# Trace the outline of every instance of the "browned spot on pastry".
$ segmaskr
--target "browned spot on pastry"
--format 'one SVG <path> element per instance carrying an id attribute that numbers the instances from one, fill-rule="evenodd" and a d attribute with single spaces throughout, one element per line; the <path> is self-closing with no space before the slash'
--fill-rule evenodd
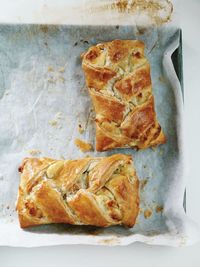
<path id="1" fill-rule="evenodd" d="M 116 72 L 108 68 L 98 68 L 100 67 L 94 68 L 89 67 L 85 70 L 86 74 L 87 72 L 88 78 L 86 81 L 88 87 L 94 88 L 98 90 L 101 90 L 108 81 L 113 78 L 116 74 Z"/>
<path id="2" fill-rule="evenodd" d="M 94 150 L 93 149 L 93 148 L 92 144 L 86 142 L 79 139 L 76 139 L 75 142 L 76 146 L 83 152 L 86 152 Z"/>
<path id="3" fill-rule="evenodd" d="M 124 200 L 126 199 L 126 195 L 127 189 L 125 183 L 121 182 L 123 183 L 120 183 L 118 187 L 118 191 L 121 196 Z"/>
<path id="4" fill-rule="evenodd" d="M 33 202 L 29 201 L 28 200 L 25 204 L 26 209 L 30 212 L 29 213 L 31 216 L 35 216 L 39 218 L 42 218 L 42 214 L 41 210 L 37 208 Z"/>
<path id="5" fill-rule="evenodd" d="M 22 163 L 18 168 L 18 170 L 21 174 L 23 172 L 25 165 L 28 159 L 29 158 L 24 158 L 23 162 Z"/>
<path id="6" fill-rule="evenodd" d="M 85 59 L 92 61 L 98 57 L 99 56 L 99 52 L 97 48 L 96 49 L 94 48 L 90 50 L 89 53 L 87 53 L 85 57 L 87 58 Z"/>
<path id="7" fill-rule="evenodd" d="M 108 53 L 110 57 L 111 61 L 114 61 L 112 62 L 116 63 L 121 60 L 128 55 L 128 46 L 124 43 L 123 43 L 119 40 L 114 40 L 112 44 L 113 45 L 108 45 Z"/>
<path id="8" fill-rule="evenodd" d="M 91 94 L 92 98 L 95 108 L 95 110 L 97 114 L 102 116 L 102 121 L 104 117 L 106 119 L 104 120 L 113 121 L 117 122 L 121 121 L 124 115 L 125 107 L 125 105 L 119 101 L 113 100 L 113 98 L 105 97 L 104 95 L 98 94 Z"/>
<path id="9" fill-rule="evenodd" d="M 18 168 L 18 172 L 22 173 L 23 171 L 23 166 L 19 166 Z"/>
<path id="10" fill-rule="evenodd" d="M 115 86 L 117 90 L 127 95 L 131 95 L 132 91 L 132 86 L 131 82 L 132 80 L 131 78 L 127 78 L 123 80 L 121 80 L 116 82 Z"/>
<path id="11" fill-rule="evenodd" d="M 120 219 L 119 215 L 114 213 L 113 214 L 111 213 L 110 215 L 112 219 L 117 221 L 118 220 Z"/>
<path id="12" fill-rule="evenodd" d="M 138 138 L 145 134 L 145 130 L 154 123 L 154 112 L 153 107 L 151 104 L 141 107 L 139 110 L 135 109 L 132 113 L 127 121 L 125 121 L 122 127 L 122 129 L 126 136 L 130 137 L 131 138 Z"/>
<path id="13" fill-rule="evenodd" d="M 152 211 L 150 209 L 146 209 L 144 212 L 144 215 L 145 219 L 146 219 L 152 216 Z"/>
<path id="14" fill-rule="evenodd" d="M 107 205 L 110 207 L 114 207 L 116 205 L 114 200 L 111 200 L 107 202 Z"/>
<path id="15" fill-rule="evenodd" d="M 122 95 L 128 96 L 128 98 L 131 98 L 133 96 L 138 94 L 143 91 L 143 90 L 151 85 L 150 70 L 149 68 L 144 67 L 137 70 L 131 75 L 120 80 L 116 82 L 115 87 Z"/>
<path id="16" fill-rule="evenodd" d="M 137 58 L 138 58 L 138 59 L 142 57 L 141 53 L 138 51 L 137 52 L 133 52 L 132 55 Z"/>

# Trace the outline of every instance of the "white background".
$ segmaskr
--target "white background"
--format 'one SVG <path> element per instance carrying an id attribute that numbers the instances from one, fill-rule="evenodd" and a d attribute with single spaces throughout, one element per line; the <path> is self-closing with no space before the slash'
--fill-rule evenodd
<path id="1" fill-rule="evenodd" d="M 177 266 L 185 267 L 190 265 L 193 267 L 200 266 L 200 243 L 190 247 L 180 248 L 158 247 L 149 246 L 141 244 L 134 244 L 127 247 L 116 247 L 68 246 L 46 247 L 29 249 L 0 247 L 0 267 L 14 266 L 16 267 L 49 266 L 74 266 L 88 267 L 109 266 L 132 266 L 155 266 L 153 267 Z M 199 206 L 200 200 L 200 176 L 199 172 L 200 158 L 199 152 L 200 148 L 200 0 L 180 0 L 178 11 L 180 18 L 180 23 L 183 30 L 183 44 L 184 76 L 185 98 L 185 113 L 187 160 L 188 164 L 187 183 L 187 213 L 192 219 L 200 224 L 200 210 Z M 0 0 L 0 22 L 54 22 L 55 13 L 51 16 L 47 15 L 48 6 L 52 4 L 57 5 L 55 12 L 61 11 L 63 23 L 65 18 L 62 5 L 66 1 L 62 0 L 51 0 L 47 1 L 31 0 Z"/>

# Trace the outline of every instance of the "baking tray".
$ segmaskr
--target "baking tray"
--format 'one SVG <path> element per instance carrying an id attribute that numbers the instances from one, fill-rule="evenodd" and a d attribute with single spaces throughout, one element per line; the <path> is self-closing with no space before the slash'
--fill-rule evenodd
<path id="1" fill-rule="evenodd" d="M 181 30 L 173 28 L 169 29 L 164 27 L 147 29 L 141 32 L 135 26 L 87 26 L 25 25 L 0 25 L 0 111 L 3 115 L 1 121 L 0 150 L 2 161 L 0 165 L 1 183 L 0 191 L 2 204 L 0 214 L 1 229 L 0 234 L 2 245 L 28 246 L 81 243 L 86 244 L 127 244 L 137 240 L 147 242 L 156 242 L 158 236 L 162 238 L 168 235 L 172 238 L 178 239 L 177 235 L 181 233 L 184 223 L 181 218 L 175 232 L 170 229 L 170 222 L 174 219 L 162 210 L 165 206 L 165 202 L 169 201 L 168 194 L 171 190 L 171 185 L 177 184 L 177 177 L 182 181 L 183 171 L 182 149 L 179 138 L 181 119 L 179 115 L 179 108 L 175 93 L 172 85 L 165 75 L 163 68 L 163 55 L 170 44 L 177 40 L 172 58 L 176 72 L 183 90 L 182 65 Z M 26 231 L 19 229 L 15 207 L 19 179 L 17 168 L 24 157 L 30 156 L 28 150 L 38 148 L 43 152 L 38 156 L 46 156 L 56 158 L 76 158 L 86 156 L 74 146 L 74 139 L 79 136 L 77 128 L 80 121 L 88 125 L 85 133 L 81 138 L 94 143 L 94 123 L 88 123 L 91 107 L 91 103 L 85 85 L 84 77 L 81 67 L 80 55 L 92 45 L 104 41 L 108 41 L 114 39 L 140 39 L 146 43 L 145 53 L 151 65 L 151 73 L 157 114 L 168 140 L 166 145 L 162 145 L 155 149 L 148 149 L 144 151 L 137 151 L 130 149 L 117 149 L 103 153 L 94 152 L 89 154 L 96 156 L 109 155 L 115 153 L 125 153 L 133 155 L 137 172 L 141 182 L 140 193 L 141 198 L 140 213 L 135 227 L 131 229 L 116 226 L 102 229 L 96 227 L 60 225 L 50 225 L 31 228 Z M 54 129 L 47 122 L 61 109 L 63 117 L 62 127 Z M 33 96 L 35 100 L 32 106 L 34 113 L 31 118 L 26 104 Z M 4 239 L 8 228 L 20 242 L 12 238 L 9 242 Z M 175 215 L 179 210 L 178 203 L 170 203 L 170 206 Z M 150 210 L 150 215 L 147 219 L 143 213 Z M 35 128 L 34 120 L 38 123 Z"/>
<path id="2" fill-rule="evenodd" d="M 184 102 L 184 89 L 183 72 L 183 62 L 182 45 L 182 31 L 180 28 L 180 35 L 178 48 L 173 52 L 172 57 L 171 57 L 174 68 L 176 72 L 176 74 L 180 83 L 182 94 L 183 100 Z M 183 200 L 183 206 L 186 213 L 186 188 L 185 190 Z"/>

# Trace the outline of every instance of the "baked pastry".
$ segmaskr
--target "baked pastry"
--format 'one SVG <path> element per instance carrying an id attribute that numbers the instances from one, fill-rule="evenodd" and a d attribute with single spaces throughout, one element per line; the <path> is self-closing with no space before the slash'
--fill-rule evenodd
<path id="1" fill-rule="evenodd" d="M 99 158 L 87 158 L 76 160 L 56 160 L 48 158 L 26 158 L 19 169 L 21 173 L 21 177 L 16 208 L 18 212 L 20 226 L 23 228 L 36 225 L 55 223 L 64 223 L 80 225 L 91 225 L 104 227 L 112 225 L 124 225 L 131 227 L 134 225 L 139 209 L 138 181 L 136 173 L 132 164 L 131 155 L 116 154 L 109 157 Z"/>
<path id="2" fill-rule="evenodd" d="M 87 52 L 82 55 L 82 67 L 85 74 L 87 86 L 92 99 L 96 114 L 96 151 L 104 151 L 110 149 L 124 147 L 134 147 L 139 149 L 143 149 L 151 146 L 155 146 L 166 142 L 164 134 L 157 120 L 154 105 L 154 98 L 152 94 L 152 87 L 150 73 L 150 66 L 144 55 L 144 43 L 137 40 L 114 40 L 114 41 L 99 44 L 90 48 Z"/>

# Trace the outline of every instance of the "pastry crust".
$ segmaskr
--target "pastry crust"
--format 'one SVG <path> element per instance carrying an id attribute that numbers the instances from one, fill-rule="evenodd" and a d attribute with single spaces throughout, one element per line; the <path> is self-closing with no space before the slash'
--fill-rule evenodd
<path id="1" fill-rule="evenodd" d="M 112 225 L 125 225 L 131 228 L 135 223 L 139 209 L 139 182 L 133 164 L 131 156 L 120 154 L 116 154 L 111 156 L 102 158 L 87 158 L 76 160 L 55 160 L 47 158 L 25 158 L 19 170 L 21 173 L 21 177 L 16 208 L 18 212 L 19 221 L 22 228 L 43 224 L 56 223 L 63 223 L 81 225 L 91 225 L 105 227 Z"/>
<path id="2" fill-rule="evenodd" d="M 166 139 L 164 134 L 157 120 L 154 105 L 154 98 L 152 92 L 152 86 L 150 72 L 150 66 L 144 55 L 144 43 L 137 40 L 113 40 L 115 41 L 99 44 L 90 48 L 87 52 L 82 55 L 82 66 L 85 74 L 87 86 L 92 99 L 96 114 L 96 151 L 103 151 L 115 148 L 126 147 L 132 147 L 141 149 L 165 143 Z"/>

